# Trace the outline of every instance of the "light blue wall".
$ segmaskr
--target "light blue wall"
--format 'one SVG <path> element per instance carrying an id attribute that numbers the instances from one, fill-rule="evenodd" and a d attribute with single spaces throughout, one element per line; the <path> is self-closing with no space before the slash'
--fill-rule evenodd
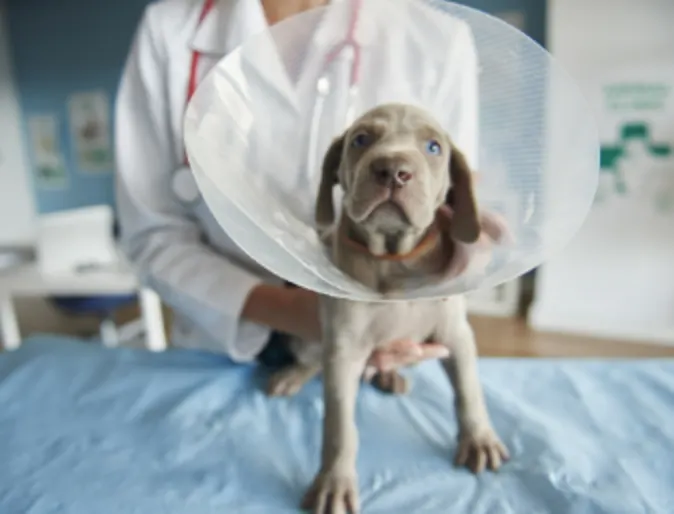
<path id="1" fill-rule="evenodd" d="M 69 175 L 68 187 L 61 189 L 42 189 L 35 187 L 37 206 L 41 213 L 94 204 L 113 202 L 113 170 L 94 175 L 82 173 L 78 169 L 70 136 L 67 113 L 67 99 L 72 92 L 102 89 L 109 94 L 111 111 L 122 67 L 137 24 L 148 0 L 89 1 L 85 0 L 8 0 L 8 15 L 16 83 L 24 120 L 33 115 L 52 114 L 58 117 L 61 149 Z M 28 136 L 24 122 L 24 133 Z"/>

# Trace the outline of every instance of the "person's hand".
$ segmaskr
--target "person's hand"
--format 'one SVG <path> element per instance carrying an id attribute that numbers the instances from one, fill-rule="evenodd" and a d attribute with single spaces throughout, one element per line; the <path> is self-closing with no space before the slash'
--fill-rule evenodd
<path id="1" fill-rule="evenodd" d="M 375 350 L 368 361 L 368 366 L 382 372 L 386 372 L 413 365 L 429 359 L 437 359 L 449 357 L 450 353 L 447 347 L 437 343 L 421 343 L 410 340 L 402 340 L 393 342 L 389 345 Z"/>

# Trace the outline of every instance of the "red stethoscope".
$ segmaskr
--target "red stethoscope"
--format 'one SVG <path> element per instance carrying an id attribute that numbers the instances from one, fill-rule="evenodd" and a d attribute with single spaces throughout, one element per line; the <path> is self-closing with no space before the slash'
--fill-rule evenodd
<path id="1" fill-rule="evenodd" d="M 191 57 L 190 70 L 188 82 L 185 106 L 187 106 L 195 93 L 198 83 L 198 70 L 201 54 L 198 50 L 194 50 Z M 205 0 L 198 19 L 197 28 L 199 28 L 207 16 L 213 9 L 215 5 L 215 0 Z M 185 152 L 183 162 L 185 166 L 189 166 L 187 154 Z"/>
<path id="2" fill-rule="evenodd" d="M 352 5 L 347 34 L 344 40 L 333 48 L 325 58 L 324 66 L 324 72 L 317 84 L 317 92 L 319 96 L 312 118 L 312 125 L 316 124 L 320 118 L 324 98 L 328 92 L 324 85 L 327 79 L 327 70 L 330 64 L 335 61 L 344 50 L 351 49 L 350 59 L 351 59 L 349 87 L 352 93 L 359 79 L 360 61 L 360 47 L 357 42 L 355 36 L 359 14 L 363 0 L 351 0 Z M 199 51 L 193 50 L 191 58 L 190 71 L 187 90 L 186 105 L 188 104 L 195 92 L 198 84 L 198 68 L 201 55 Z M 205 0 L 199 17 L 197 27 L 199 27 L 215 6 L 215 0 Z M 310 143 L 310 153 L 314 154 L 314 137 Z M 188 167 L 188 159 L 185 153 L 184 164 Z M 312 126 L 311 134 L 315 134 L 317 130 Z"/>
<path id="3" fill-rule="evenodd" d="M 171 180 L 171 187 L 174 194 L 181 204 L 193 208 L 200 202 L 200 192 L 191 171 L 187 154 L 186 149 L 183 147 L 183 165 L 174 171 Z M 196 50 L 192 52 L 187 89 L 185 107 L 186 108 L 193 96 L 197 88 L 199 62 L 202 55 Z M 207 16 L 213 9 L 215 5 L 215 0 L 205 0 L 200 13 L 198 21 L 197 28 L 199 27 Z"/>

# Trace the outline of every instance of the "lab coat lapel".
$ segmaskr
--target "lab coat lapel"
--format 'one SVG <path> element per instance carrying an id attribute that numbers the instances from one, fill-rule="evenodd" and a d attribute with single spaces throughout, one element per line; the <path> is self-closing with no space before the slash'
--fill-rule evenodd
<path id="1" fill-rule="evenodd" d="M 300 113 L 302 106 L 298 99 L 308 94 L 314 96 L 317 77 L 305 76 L 306 81 L 293 84 L 280 54 L 278 44 L 270 33 L 265 32 L 268 27 L 260 0 L 216 0 L 216 7 L 199 26 L 190 42 L 191 49 L 217 61 L 236 49 L 250 38 L 255 36 L 255 51 L 247 51 L 241 62 L 243 72 L 250 80 L 262 83 L 296 114 Z M 349 19 L 355 4 L 352 0 L 332 0 L 332 4 L 340 4 L 329 8 L 317 20 L 316 27 L 306 48 L 298 49 L 298 57 L 303 57 L 305 68 L 311 70 L 322 70 L 327 54 L 343 42 L 348 32 Z M 362 50 L 376 37 L 376 27 L 372 20 L 372 16 L 367 16 L 364 12 L 358 15 L 355 38 Z M 360 10 L 365 11 L 368 5 L 368 1 L 363 1 Z"/>
<path id="2" fill-rule="evenodd" d="M 211 58 L 219 60 L 234 51 L 254 36 L 256 51 L 247 51 L 242 57 L 241 66 L 245 75 L 252 80 L 261 80 L 288 105 L 296 110 L 296 96 L 273 39 L 265 32 L 268 26 L 260 0 L 217 0 L 216 8 L 204 20 L 198 28 L 190 43 L 191 49 Z"/>

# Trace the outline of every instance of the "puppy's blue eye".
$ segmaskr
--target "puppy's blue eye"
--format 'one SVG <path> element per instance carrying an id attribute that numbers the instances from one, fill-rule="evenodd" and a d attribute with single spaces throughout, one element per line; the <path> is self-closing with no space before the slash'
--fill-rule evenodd
<path id="1" fill-rule="evenodd" d="M 370 141 L 370 138 L 368 134 L 362 133 L 356 136 L 352 141 L 351 145 L 355 148 L 360 148 L 368 145 Z"/>
<path id="2" fill-rule="evenodd" d="M 433 140 L 429 140 L 427 144 L 426 149 L 429 154 L 436 155 L 440 155 L 441 153 L 441 147 L 440 145 L 437 141 Z"/>

